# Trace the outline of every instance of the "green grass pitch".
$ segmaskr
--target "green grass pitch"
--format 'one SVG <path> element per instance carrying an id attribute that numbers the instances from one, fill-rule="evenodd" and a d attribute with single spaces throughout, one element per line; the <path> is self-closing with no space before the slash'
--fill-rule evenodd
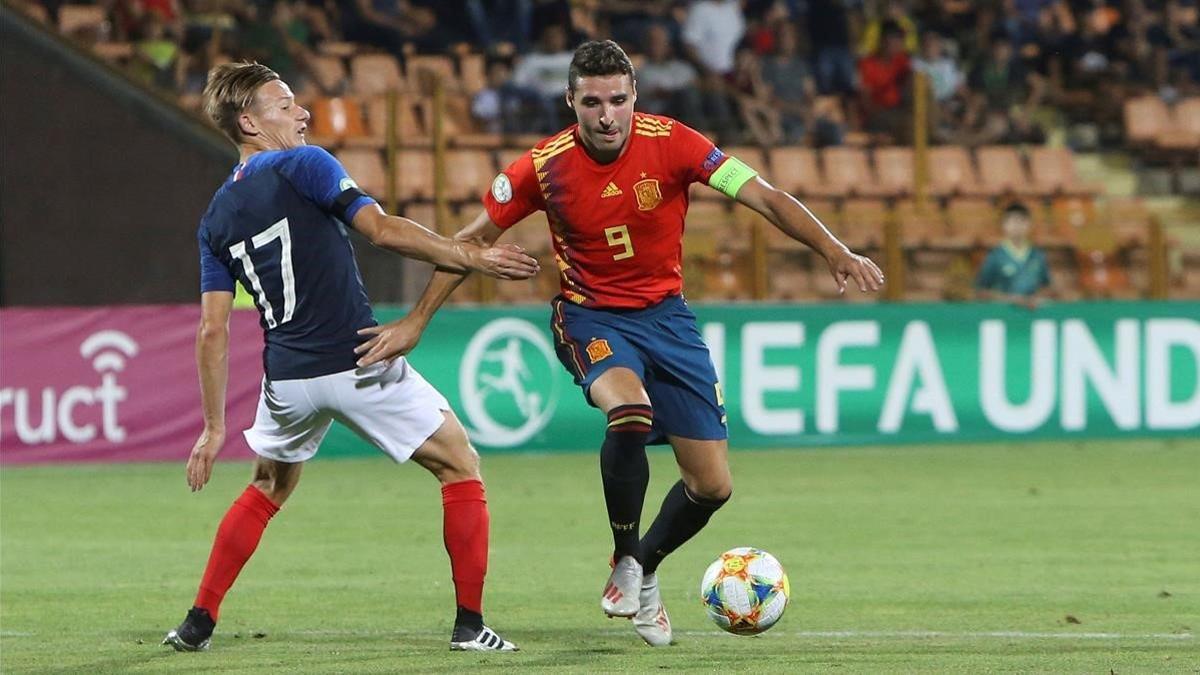
<path id="1" fill-rule="evenodd" d="M 516 672 L 706 671 L 751 672 L 1200 672 L 1200 441 L 1188 440 L 959 445 L 733 453 L 734 498 L 705 531 L 665 563 L 660 573 L 678 644 L 658 651 L 644 646 L 626 621 L 604 619 L 597 602 L 607 571 L 608 540 L 595 454 L 484 456 L 493 528 L 486 603 L 488 622 L 523 648 L 512 655 L 453 654 L 447 651 L 453 596 L 441 536 L 439 491 L 433 479 L 417 466 L 395 466 L 383 458 L 314 461 L 226 601 L 211 652 L 179 655 L 157 644 L 189 607 L 218 519 L 249 478 L 247 463 L 221 463 L 210 486 L 195 496 L 186 490 L 182 464 L 5 468 L 0 476 L 0 667 L 5 672 L 421 672 L 512 669 Z M 755 545 L 776 554 L 791 574 L 793 598 L 777 627 L 756 639 L 723 635 L 706 619 L 696 594 L 701 572 L 720 552 L 739 545 Z M 669 453 L 654 451 L 647 522 L 676 473 Z"/>

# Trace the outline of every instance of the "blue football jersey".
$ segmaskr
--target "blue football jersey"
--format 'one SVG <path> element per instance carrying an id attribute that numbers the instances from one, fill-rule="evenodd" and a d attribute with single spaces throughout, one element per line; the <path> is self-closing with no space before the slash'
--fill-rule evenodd
<path id="1" fill-rule="evenodd" d="M 360 208 L 375 202 L 359 190 L 335 157 L 317 146 L 305 146 L 281 151 L 260 152 L 238 167 L 218 190 L 200 224 L 198 234 L 201 263 L 201 291 L 234 291 L 235 278 L 254 296 L 265 336 L 264 367 L 267 378 L 274 380 L 311 378 L 355 368 L 354 348 L 364 340 L 356 331 L 375 324 L 346 228 Z"/>

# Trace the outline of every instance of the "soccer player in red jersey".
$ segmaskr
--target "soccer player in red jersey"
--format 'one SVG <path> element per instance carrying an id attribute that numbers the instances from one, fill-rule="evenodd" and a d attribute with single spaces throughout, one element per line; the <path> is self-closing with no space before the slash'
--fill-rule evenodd
<path id="1" fill-rule="evenodd" d="M 566 98 L 579 123 L 539 143 L 497 176 L 484 200 L 485 210 L 455 238 L 487 245 L 497 240 L 505 230 L 537 209 L 546 211 L 561 278 L 561 293 L 553 302 L 552 327 L 560 359 L 582 388 L 588 401 L 608 416 L 600 457 L 603 488 L 614 545 L 613 570 L 602 592 L 601 607 L 607 615 L 631 617 L 638 634 L 652 646 L 666 646 L 672 639 L 670 623 L 660 597 L 656 571 L 663 558 L 696 534 L 731 496 L 732 486 L 727 459 L 727 433 L 722 395 L 711 358 L 682 295 L 681 250 L 689 184 L 701 181 L 765 216 L 776 228 L 822 253 L 840 290 L 852 281 L 862 292 L 879 290 L 884 275 L 872 261 L 849 251 L 801 202 L 763 180 L 752 167 L 724 153 L 702 135 L 671 118 L 635 113 L 636 89 L 633 67 L 624 51 L 613 41 L 592 41 L 577 48 L 568 75 Z M 407 317 L 383 327 L 367 346 L 362 365 L 412 350 L 431 315 L 466 275 L 439 271 Z M 640 518 L 649 476 L 645 445 L 666 440 L 672 446 L 682 478 L 668 493 L 654 522 L 640 539 Z"/>

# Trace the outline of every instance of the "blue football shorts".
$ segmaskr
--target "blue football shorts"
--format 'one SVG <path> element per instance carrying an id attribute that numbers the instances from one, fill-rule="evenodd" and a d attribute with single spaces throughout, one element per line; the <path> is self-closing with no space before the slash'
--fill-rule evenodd
<path id="1" fill-rule="evenodd" d="M 675 295 L 647 308 L 633 310 L 585 308 L 558 297 L 552 303 L 552 327 L 558 357 L 582 389 L 590 405 L 594 405 L 588 393 L 591 385 L 601 374 L 614 367 L 629 368 L 642 379 L 654 410 L 654 420 L 650 443 L 665 443 L 667 434 L 696 440 L 722 440 L 728 437 L 723 396 L 710 354 L 697 327 L 696 319 L 682 296 Z"/>

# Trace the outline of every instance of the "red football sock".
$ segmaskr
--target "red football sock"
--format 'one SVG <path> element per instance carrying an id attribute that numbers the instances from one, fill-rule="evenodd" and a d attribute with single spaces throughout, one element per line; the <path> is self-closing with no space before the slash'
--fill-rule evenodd
<path id="1" fill-rule="evenodd" d="M 457 605 L 478 614 L 482 614 L 482 590 L 488 562 L 488 544 L 490 517 L 487 507 L 483 483 L 477 478 L 443 485 L 442 490 L 444 514 L 444 543 L 450 558 Z"/>
<path id="2" fill-rule="evenodd" d="M 233 503 L 219 525 L 211 553 L 194 605 L 207 610 L 215 622 L 218 617 L 219 607 L 226 593 L 233 584 L 244 565 L 254 552 L 270 519 L 278 512 L 279 508 L 260 490 L 251 484 Z"/>

